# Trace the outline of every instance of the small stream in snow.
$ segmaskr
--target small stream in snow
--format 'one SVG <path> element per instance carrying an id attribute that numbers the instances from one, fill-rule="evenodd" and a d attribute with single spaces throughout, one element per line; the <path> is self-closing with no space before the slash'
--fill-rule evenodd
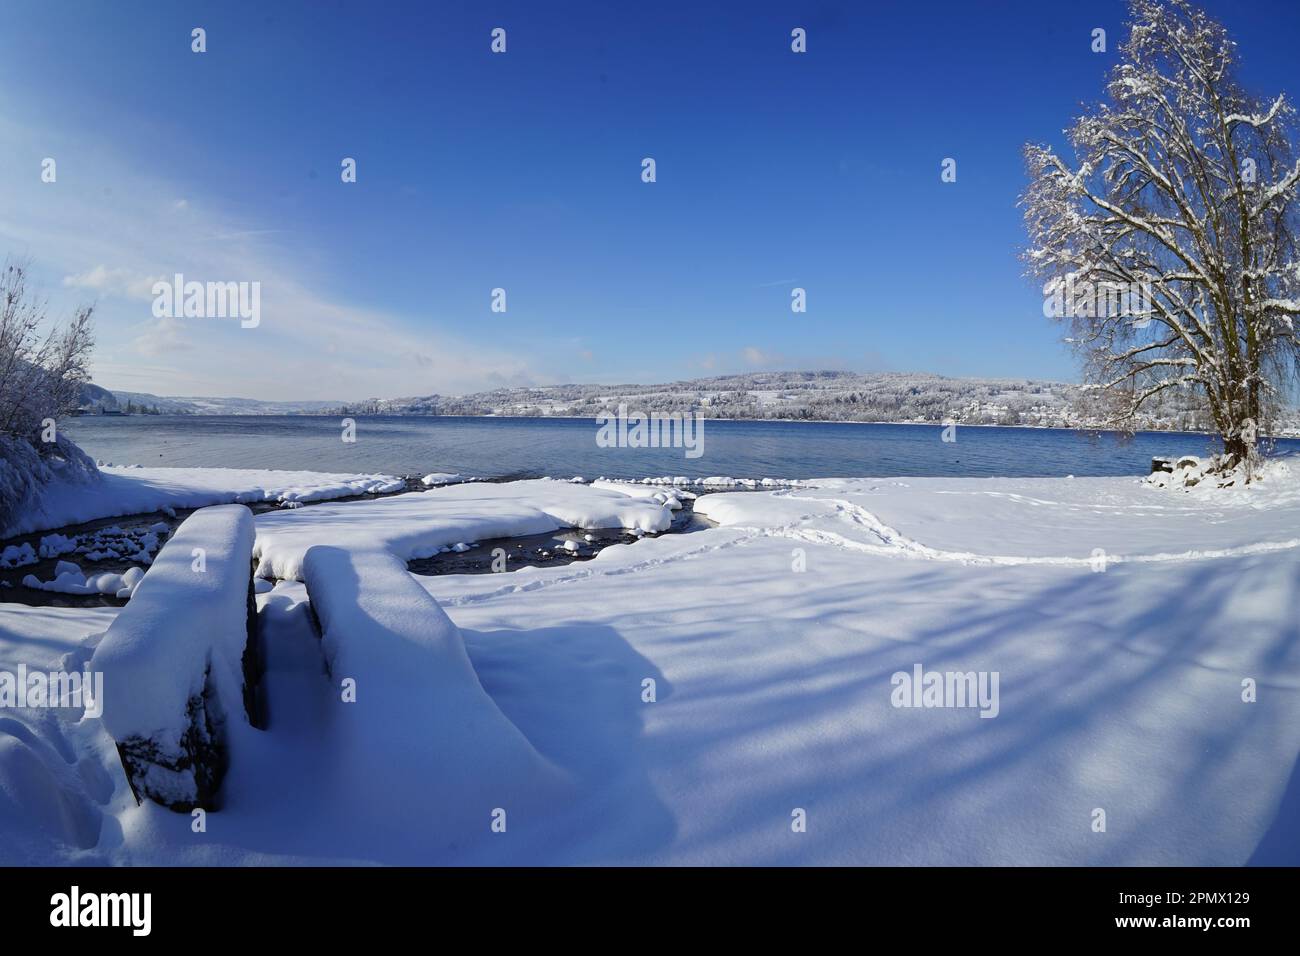
<path id="1" fill-rule="evenodd" d="M 501 571 L 515 571 L 527 567 L 554 567 L 592 559 L 607 546 L 634 543 L 644 537 L 658 537 L 628 531 L 624 529 L 562 529 L 554 532 L 535 535 L 492 539 L 478 542 L 462 551 L 451 550 L 434 556 L 410 561 L 407 568 L 414 574 L 427 575 L 493 573 Z M 716 526 L 715 522 L 703 516 L 693 514 L 692 501 L 686 500 L 673 517 L 672 526 L 660 534 L 688 533 Z"/>
<path id="2" fill-rule="evenodd" d="M 76 593 L 27 587 L 21 582 L 30 575 L 42 582 L 55 581 L 64 562 L 75 564 L 88 582 L 100 575 L 120 575 L 135 567 L 147 572 L 149 563 L 141 557 L 141 543 L 151 558 L 181 523 L 196 509 L 171 509 L 167 511 L 106 518 L 0 541 L 0 555 L 10 559 L 0 564 L 0 602 L 49 607 L 122 607 L 129 600 L 114 593 Z M 611 545 L 634 543 L 645 535 L 619 528 L 586 530 L 571 528 L 540 534 L 471 542 L 464 548 L 410 561 L 409 571 L 422 575 L 491 573 L 497 570 L 514 571 L 526 567 L 553 567 L 591 559 Z M 715 526 L 710 519 L 693 513 L 692 499 L 685 499 L 664 534 L 688 533 Z M 333 503 L 436 490 L 424 486 L 418 476 L 410 476 L 403 491 L 328 500 Z M 709 488 L 693 486 L 696 495 L 718 492 L 769 490 L 745 485 Z M 244 502 L 257 515 L 281 509 L 274 501 Z M 326 501 L 299 504 L 308 508 Z"/>

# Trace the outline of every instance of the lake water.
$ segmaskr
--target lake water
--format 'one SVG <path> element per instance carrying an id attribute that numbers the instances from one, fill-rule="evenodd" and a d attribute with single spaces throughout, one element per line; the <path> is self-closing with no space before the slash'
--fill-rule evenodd
<path id="1" fill-rule="evenodd" d="M 356 442 L 344 443 L 340 418 L 308 416 L 94 416 L 68 420 L 65 431 L 92 457 L 117 464 L 222 467 L 419 474 L 437 471 L 487 478 L 526 476 L 584 477 L 711 476 L 794 478 L 847 476 L 1084 476 L 1147 474 L 1152 455 L 1208 454 L 1216 450 L 1216 440 L 1204 435 L 1142 432 L 1126 444 L 1111 434 L 1094 438 L 1069 430 L 956 426 L 956 442 L 945 443 L 938 425 L 705 421 L 702 456 L 689 459 L 681 448 L 601 448 L 596 441 L 598 427 L 592 419 L 401 417 L 356 418 Z M 1280 440 L 1279 450 L 1300 451 L 1300 440 Z"/>

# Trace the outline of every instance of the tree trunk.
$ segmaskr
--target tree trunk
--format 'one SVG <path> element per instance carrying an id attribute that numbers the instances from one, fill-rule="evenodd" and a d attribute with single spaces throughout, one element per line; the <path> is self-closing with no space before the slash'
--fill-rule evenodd
<path id="1" fill-rule="evenodd" d="M 1224 450 L 1227 459 L 1226 466 L 1231 469 L 1247 458 L 1249 450 L 1247 443 L 1238 431 L 1236 435 L 1223 437 Z"/>

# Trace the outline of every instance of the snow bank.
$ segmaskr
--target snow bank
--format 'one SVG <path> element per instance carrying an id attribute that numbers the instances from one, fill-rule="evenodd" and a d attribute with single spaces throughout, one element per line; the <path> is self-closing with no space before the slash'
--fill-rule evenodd
<path id="1" fill-rule="evenodd" d="M 418 806 L 421 820 L 448 848 L 490 835 L 491 814 L 498 808 L 525 818 L 540 798 L 564 792 L 564 781 L 485 694 L 467 654 L 461 634 L 436 601 L 413 578 L 401 560 L 391 554 L 320 546 L 307 550 L 303 563 L 304 582 L 322 633 L 321 647 L 341 700 L 333 752 L 336 765 L 351 779 L 366 782 L 370 814 L 404 819 Z"/>
<path id="2" fill-rule="evenodd" d="M 402 478 L 377 474 L 346 474 L 246 469 L 197 468 L 153 468 L 104 466 L 95 480 L 55 480 L 44 486 L 39 499 L 30 501 L 27 507 L 6 514 L 0 508 L 0 539 L 105 518 L 234 502 L 250 503 L 268 501 L 292 504 L 367 494 L 400 491 L 406 486 Z"/>
<path id="3" fill-rule="evenodd" d="M 495 538 L 547 533 L 564 528 L 597 529 L 620 528 L 647 533 L 664 531 L 671 526 L 672 509 L 651 497 L 635 497 L 618 491 L 543 479 L 503 483 L 469 483 L 367 501 L 317 505 L 311 508 L 258 515 L 257 524 L 258 577 L 301 579 L 303 556 L 313 545 L 332 545 L 359 551 L 382 550 L 405 560 L 427 557 L 458 544 Z"/>
<path id="4" fill-rule="evenodd" d="M 246 720 L 256 669 L 256 644 L 250 645 L 252 514 L 242 505 L 226 505 L 200 509 L 183 522 L 135 589 L 130 604 L 119 614 L 96 649 L 91 666 L 104 677 L 103 725 L 117 743 L 122 762 L 136 794 L 177 810 L 209 805 L 223 774 L 227 756 L 225 726 L 227 720 Z"/>

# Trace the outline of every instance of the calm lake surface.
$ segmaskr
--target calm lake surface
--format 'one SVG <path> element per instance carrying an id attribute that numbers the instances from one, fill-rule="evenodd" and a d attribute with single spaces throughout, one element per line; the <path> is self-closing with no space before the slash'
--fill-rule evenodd
<path id="1" fill-rule="evenodd" d="M 706 421 L 703 426 L 703 455 L 688 459 L 681 448 L 602 448 L 595 443 L 598 427 L 592 419 L 401 417 L 357 417 L 355 443 L 343 443 L 341 418 L 311 416 L 90 416 L 68 420 L 66 431 L 92 457 L 119 465 L 220 467 L 417 474 L 439 471 L 478 477 L 569 476 L 638 478 L 652 476 L 790 478 L 850 476 L 1090 476 L 1147 474 L 1152 455 L 1209 454 L 1216 450 L 1216 440 L 1204 435 L 1142 432 L 1128 444 L 1109 434 L 1094 438 L 1069 430 L 957 426 L 955 443 L 943 443 L 939 425 Z M 1278 451 L 1300 451 L 1300 440 L 1279 440 Z"/>

